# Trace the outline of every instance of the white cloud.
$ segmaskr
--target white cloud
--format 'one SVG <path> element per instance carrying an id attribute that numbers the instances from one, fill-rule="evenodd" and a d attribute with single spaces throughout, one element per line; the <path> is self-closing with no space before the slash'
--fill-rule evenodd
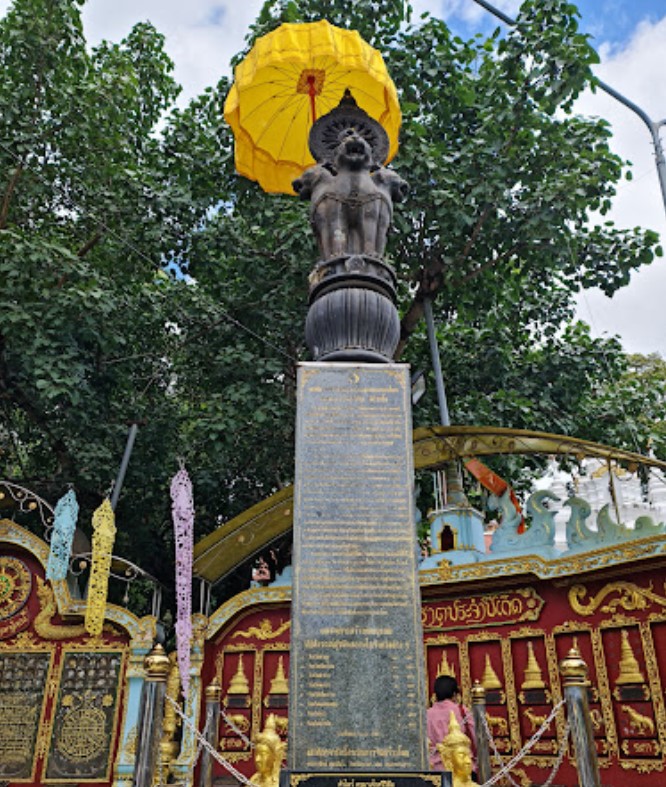
<path id="1" fill-rule="evenodd" d="M 190 0 L 186 3 L 161 0 L 114 0 L 113 4 L 107 0 L 88 0 L 82 12 L 87 40 L 93 45 L 104 38 L 117 42 L 126 35 L 137 21 L 151 21 L 166 38 L 166 49 L 176 66 L 176 78 L 184 87 L 183 100 L 200 93 L 205 87 L 214 85 L 221 76 L 230 74 L 229 60 L 243 47 L 244 37 L 263 4 L 263 0 L 245 0 L 241 3 L 230 0 Z"/>
<path id="2" fill-rule="evenodd" d="M 655 230 L 661 234 L 662 242 L 666 244 L 666 215 L 658 180 L 651 137 L 646 125 L 636 114 L 599 89 L 595 95 L 588 93 L 578 101 L 577 112 L 602 116 L 613 125 L 612 149 L 632 164 L 633 180 L 623 182 L 619 187 L 613 210 L 609 217 L 621 228 L 638 226 Z M 591 323 L 597 333 L 621 334 L 626 349 L 635 352 L 659 352 L 666 358 L 666 309 L 663 304 L 666 293 L 666 260 L 658 257 L 653 264 L 635 274 L 630 285 L 609 299 L 596 290 L 580 298 L 580 313 L 582 318 Z M 663 54 L 666 49 L 666 17 L 655 23 L 643 22 L 638 25 L 629 41 L 621 47 L 602 44 L 600 48 L 601 64 L 594 69 L 597 76 L 646 112 L 654 122 L 666 117 L 666 81 L 662 78 Z M 666 144 L 666 131 L 661 140 Z"/>

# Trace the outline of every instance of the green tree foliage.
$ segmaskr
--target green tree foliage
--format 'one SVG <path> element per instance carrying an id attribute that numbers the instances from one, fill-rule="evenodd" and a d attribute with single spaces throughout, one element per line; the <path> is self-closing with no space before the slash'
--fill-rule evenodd
<path id="1" fill-rule="evenodd" d="M 317 258 L 305 205 L 292 198 L 269 196 L 234 173 L 232 137 L 222 118 L 226 78 L 179 110 L 173 105 L 179 92 L 160 34 L 148 23 L 138 23 L 123 41 L 86 49 L 77 0 L 17 0 L 0 24 L 0 250 L 0 335 L 1 473 L 54 501 L 71 482 L 81 499 L 83 528 L 115 476 L 130 422 L 139 422 L 139 434 L 118 509 L 118 551 L 170 583 L 171 546 L 168 481 L 183 456 L 195 483 L 198 537 L 290 481 L 292 476 L 295 364 L 306 356 L 302 341 L 309 271 Z M 600 357 L 617 370 L 624 363 L 617 343 L 593 341 L 584 326 L 571 324 L 574 294 L 595 285 L 612 294 L 659 251 L 655 233 L 590 222 L 590 215 L 606 213 L 624 165 L 610 150 L 607 124 L 567 113 L 580 90 L 590 82 L 595 53 L 577 29 L 575 7 L 560 0 L 527 0 L 514 30 L 463 42 L 436 18 L 410 20 L 411 10 L 402 0 L 267 1 L 247 42 L 286 21 L 328 20 L 357 30 L 383 53 L 400 94 L 404 115 L 401 149 L 394 166 L 411 182 L 411 199 L 399 209 L 388 252 L 400 276 L 406 362 L 428 366 L 421 315 L 424 295 L 434 298 L 452 410 L 457 422 L 532 427 L 627 443 L 618 418 L 608 430 L 593 411 L 608 378 Z M 419 419 L 436 421 L 433 407 L 422 409 Z"/>

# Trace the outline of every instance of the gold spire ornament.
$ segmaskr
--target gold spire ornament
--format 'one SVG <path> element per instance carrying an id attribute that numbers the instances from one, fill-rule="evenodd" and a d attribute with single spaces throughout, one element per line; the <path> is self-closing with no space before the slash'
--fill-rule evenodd
<path id="1" fill-rule="evenodd" d="M 485 661 L 485 668 L 481 680 L 481 684 L 485 690 L 497 690 L 502 688 L 502 685 L 495 671 L 492 666 L 489 654 L 486 654 Z"/>
<path id="2" fill-rule="evenodd" d="M 237 670 L 231 679 L 227 694 L 230 695 L 240 695 L 249 694 L 249 686 L 247 678 L 244 671 L 242 654 L 239 654 Z"/>
<path id="3" fill-rule="evenodd" d="M 284 671 L 283 656 L 281 655 L 278 659 L 278 663 L 275 676 L 271 680 L 269 694 L 289 694 L 289 689 L 288 682 Z"/>
<path id="4" fill-rule="evenodd" d="M 93 514 L 92 521 L 93 530 L 92 543 L 92 562 L 89 583 L 86 611 L 84 623 L 86 631 L 93 636 L 98 636 L 102 633 L 106 609 L 109 575 L 116 532 L 114 511 L 107 497 Z"/>
<path id="5" fill-rule="evenodd" d="M 160 745 L 160 750 L 162 770 L 162 783 L 166 784 L 171 762 L 177 757 L 180 744 L 175 738 L 178 726 L 181 722 L 172 703 L 177 703 L 180 691 L 180 675 L 177 660 L 177 653 L 175 651 L 169 654 L 169 669 L 166 684 L 166 695 L 171 701 L 164 702 L 163 733 Z"/>
<path id="6" fill-rule="evenodd" d="M 637 660 L 633 652 L 629 639 L 628 630 L 622 629 L 621 634 L 622 638 L 621 647 L 621 656 L 619 666 L 619 675 L 616 681 L 616 685 L 637 684 L 641 684 L 645 683 L 645 679 L 641 671 Z"/>
<path id="7" fill-rule="evenodd" d="M 436 747 L 440 755 L 445 770 L 451 772 L 453 787 L 474 787 L 472 780 L 472 772 L 473 764 L 470 738 L 461 731 L 459 724 L 453 711 L 451 710 L 447 734 L 441 742 Z"/>
<path id="8" fill-rule="evenodd" d="M 537 661 L 534 651 L 533 643 L 528 641 L 528 660 L 524 675 L 524 680 L 521 686 L 522 690 L 535 689 L 541 689 L 545 688 L 545 683 L 542 677 L 541 669 Z"/>
<path id="9" fill-rule="evenodd" d="M 455 667 L 449 663 L 447 657 L 445 650 L 442 655 L 442 658 L 438 668 L 436 677 L 445 676 L 456 678 Z"/>

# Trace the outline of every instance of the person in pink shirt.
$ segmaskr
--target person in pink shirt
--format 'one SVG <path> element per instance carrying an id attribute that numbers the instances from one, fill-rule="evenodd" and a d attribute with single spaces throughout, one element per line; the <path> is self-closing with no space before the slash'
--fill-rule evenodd
<path id="1" fill-rule="evenodd" d="M 444 771 L 444 767 L 436 747 L 444 738 L 448 734 L 450 714 L 454 713 L 462 732 L 470 738 L 473 757 L 473 771 L 476 772 L 476 736 L 471 713 L 460 702 L 460 690 L 455 678 L 448 676 L 440 676 L 435 680 L 434 687 L 436 701 L 427 711 L 427 730 L 430 766 L 433 771 Z"/>

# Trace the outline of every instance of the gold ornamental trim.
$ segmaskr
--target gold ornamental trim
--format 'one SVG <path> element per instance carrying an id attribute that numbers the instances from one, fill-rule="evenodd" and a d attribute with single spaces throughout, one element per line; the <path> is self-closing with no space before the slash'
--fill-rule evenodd
<path id="1" fill-rule="evenodd" d="M 0 543 L 8 543 L 19 547 L 32 554 L 45 570 L 48 561 L 49 547 L 47 543 L 10 519 L 0 519 Z M 150 615 L 140 619 L 124 608 L 114 604 L 106 604 L 105 622 L 114 624 L 122 628 L 129 636 L 131 640 L 154 639 L 156 628 L 156 619 Z M 85 616 L 86 602 L 72 597 L 65 579 L 51 582 L 57 612 L 65 622 L 72 620 L 80 620 Z"/>
<path id="2" fill-rule="evenodd" d="M 666 463 L 643 455 L 572 437 L 536 431 L 488 427 L 456 426 L 433 426 L 419 428 L 413 431 L 414 470 L 436 469 L 453 459 L 500 454 L 550 454 L 571 456 L 577 459 L 591 457 L 621 463 L 631 470 L 643 465 L 666 470 Z M 194 572 L 196 576 L 215 584 L 242 562 L 291 529 L 293 525 L 293 487 L 289 486 L 272 495 L 219 527 L 196 544 L 194 551 Z M 302 369 L 301 373 L 307 375 L 309 369 Z"/>
<path id="3" fill-rule="evenodd" d="M 274 630 L 270 619 L 265 618 L 260 621 L 258 626 L 252 626 L 247 629 L 234 632 L 232 637 L 253 638 L 263 641 L 277 638 L 291 627 L 291 620 L 284 621 Z"/>
<path id="4" fill-rule="evenodd" d="M 466 426 L 430 426 L 414 429 L 414 460 L 416 469 L 432 469 L 448 461 L 467 457 L 506 454 L 543 454 L 566 455 L 577 459 L 596 458 L 622 463 L 632 470 L 641 465 L 666 469 L 666 462 L 632 452 L 569 436 L 537 431 L 494 427 Z"/>
<path id="5" fill-rule="evenodd" d="M 585 603 L 585 597 L 589 592 L 586 586 L 579 584 L 572 586 L 568 592 L 568 599 L 571 607 L 576 613 L 586 616 L 594 614 L 598 609 L 603 613 L 614 614 L 621 608 L 626 611 L 646 610 L 652 602 L 666 609 L 666 597 L 659 595 L 652 590 L 652 582 L 647 588 L 643 588 L 633 583 L 625 581 L 618 581 L 606 585 Z M 615 593 L 619 593 L 617 597 L 604 604 L 607 597 Z"/>

